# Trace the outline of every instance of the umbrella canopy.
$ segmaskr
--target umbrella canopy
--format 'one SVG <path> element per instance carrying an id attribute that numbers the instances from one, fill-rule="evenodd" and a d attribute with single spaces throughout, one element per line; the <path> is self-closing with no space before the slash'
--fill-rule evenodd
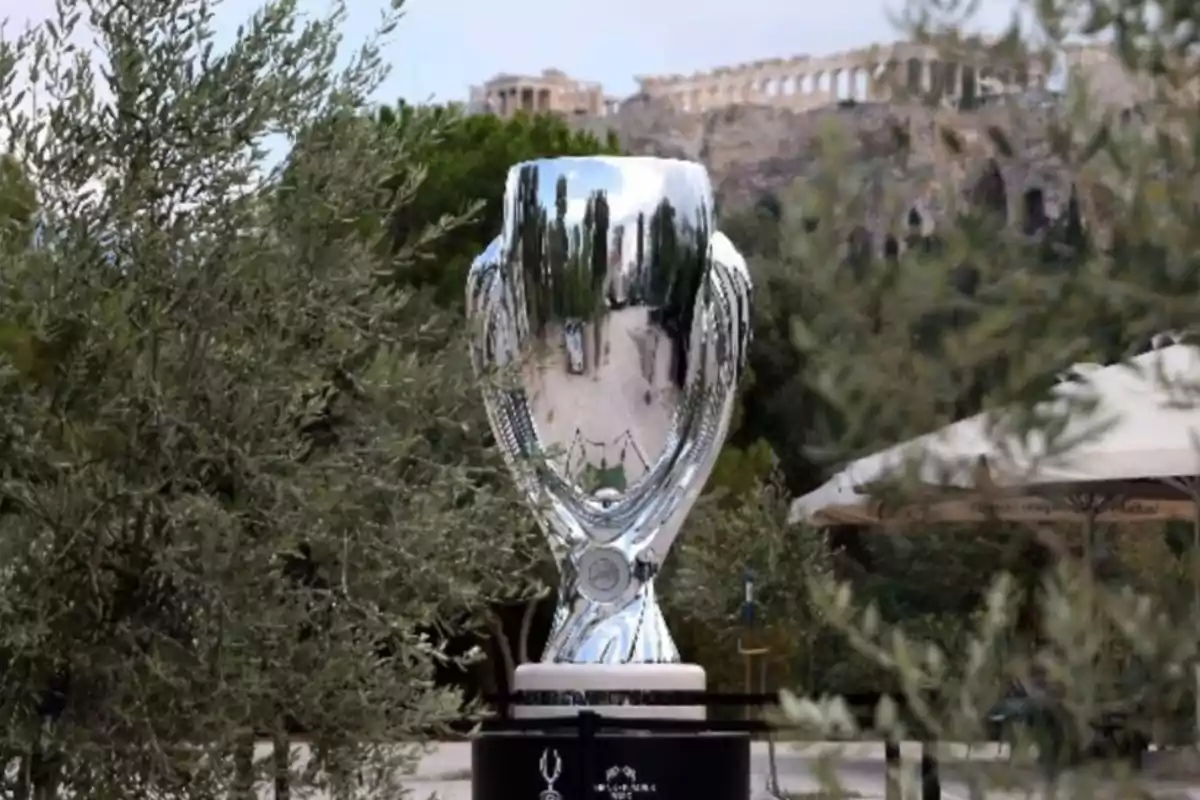
<path id="1" fill-rule="evenodd" d="M 1062 421 L 1057 436 L 1021 423 L 1022 416 L 1014 411 L 984 413 L 851 463 L 816 490 L 793 502 L 791 520 L 823 524 L 879 522 L 884 512 L 871 491 L 908 476 L 937 493 L 932 501 L 887 515 L 897 520 L 972 521 L 997 516 L 1010 519 L 1051 521 L 1073 515 L 1046 499 L 1052 493 L 1118 491 L 1122 485 L 1200 475 L 1200 402 L 1191 402 L 1200 384 L 1200 347 L 1178 343 L 1112 366 L 1077 365 L 1055 389 L 1053 397 L 1034 411 L 1039 418 Z M 1099 513 L 1097 520 L 1134 521 L 1193 518 L 1194 503 L 1176 496 L 1107 503 Z"/>

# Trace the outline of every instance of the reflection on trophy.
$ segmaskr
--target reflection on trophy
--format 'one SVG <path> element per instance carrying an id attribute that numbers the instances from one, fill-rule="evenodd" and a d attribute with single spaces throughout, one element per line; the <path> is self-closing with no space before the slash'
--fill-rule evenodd
<path id="1" fill-rule="evenodd" d="M 506 182 L 503 230 L 473 265 L 467 293 L 474 357 L 492 426 L 514 476 L 546 532 L 561 575 L 559 605 L 542 663 L 519 667 L 516 688 L 524 692 L 704 690 L 704 670 L 682 663 L 656 598 L 654 578 L 711 471 L 727 431 L 747 342 L 750 282 L 743 258 L 715 227 L 712 191 L 705 169 L 696 164 L 659 158 L 595 158 L 544 159 L 513 166 Z"/>

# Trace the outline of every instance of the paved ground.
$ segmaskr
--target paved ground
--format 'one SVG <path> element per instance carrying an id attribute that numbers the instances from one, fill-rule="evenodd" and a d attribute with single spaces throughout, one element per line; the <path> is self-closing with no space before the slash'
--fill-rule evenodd
<path id="1" fill-rule="evenodd" d="M 838 779 L 842 789 L 864 800 L 883 800 L 886 778 L 882 744 L 876 743 L 813 743 L 780 743 L 776 749 L 776 769 L 781 789 L 786 793 L 811 794 L 822 790 L 820 776 L 827 757 L 836 759 Z M 414 800 L 471 800 L 470 745 L 462 741 L 434 745 L 405 784 L 413 790 Z M 1200 755 L 1190 752 L 1151 754 L 1143 785 L 1156 800 L 1200 800 Z M 969 774 L 981 770 L 1002 770 L 1008 755 L 994 743 L 972 746 L 952 745 L 944 746 L 942 778 L 943 800 L 971 800 L 966 780 Z M 752 784 L 756 800 L 770 800 L 766 791 L 770 774 L 770 761 L 766 743 L 756 743 L 752 752 Z M 910 773 L 913 792 L 904 796 L 918 797 L 914 780 L 921 747 L 916 743 L 904 743 L 901 749 L 903 762 Z M 989 797 L 998 800 L 1048 796 L 1043 791 L 989 792 Z M 1095 796 L 1115 800 L 1116 792 L 1100 790 Z M 273 794 L 265 785 L 261 794 L 263 800 L 273 800 Z M 303 800 L 329 800 L 325 796 L 305 794 Z M 1023 785 L 1027 786 L 1037 773 L 1027 773 Z M 264 745 L 257 756 L 264 759 L 269 752 Z"/>
<path id="2" fill-rule="evenodd" d="M 857 794 L 865 800 L 875 800 L 885 796 L 885 769 L 882 744 L 872 743 L 838 744 L 834 743 L 786 743 L 776 747 L 776 766 L 781 790 L 791 793 L 813 793 L 821 789 L 818 773 L 825 756 L 837 755 L 838 777 L 843 790 Z M 469 745 L 464 743 L 447 743 L 441 745 L 423 760 L 415 777 L 408 782 L 416 800 L 471 800 L 470 780 Z M 974 746 L 950 745 L 943 757 L 949 760 L 943 774 L 943 800 L 970 800 L 970 793 L 964 779 L 965 762 L 1002 762 L 1008 756 L 993 743 Z M 1156 796 L 1173 800 L 1200 800 L 1200 781 L 1156 780 L 1151 788 Z M 753 786 L 757 795 L 764 798 L 770 772 L 766 743 L 756 743 L 752 752 Z M 921 750 L 916 742 L 902 745 L 902 760 L 914 770 Z M 997 798 L 1029 796 L 1024 792 L 1018 793 L 999 792 L 988 795 Z"/>

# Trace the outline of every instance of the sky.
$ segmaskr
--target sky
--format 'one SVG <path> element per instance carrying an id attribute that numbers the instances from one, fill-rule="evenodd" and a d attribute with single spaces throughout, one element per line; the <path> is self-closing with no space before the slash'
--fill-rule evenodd
<path id="1" fill-rule="evenodd" d="M 561 0 L 408 0 L 404 18 L 384 52 L 394 71 L 376 99 L 387 102 L 402 98 L 413 102 L 464 100 L 471 84 L 479 84 L 501 72 L 537 74 L 546 68 L 556 67 L 576 78 L 601 82 L 608 93 L 623 97 L 636 90 L 634 75 L 689 72 L 760 59 L 804 54 L 821 55 L 901 38 L 887 16 L 902 0 L 604 0 L 597 2 Z M 352 0 L 346 31 L 348 46 L 363 41 L 378 23 L 382 0 Z M 0 17 L 18 25 L 39 19 L 52 12 L 54 0 L 0 0 Z M 1016 0 L 982 0 L 976 28 L 999 31 L 1009 19 Z M 249 0 L 225 0 L 218 13 L 222 33 L 228 37 L 260 4 Z M 327 0 L 300 0 L 303 10 L 319 14 L 329 8 Z"/>

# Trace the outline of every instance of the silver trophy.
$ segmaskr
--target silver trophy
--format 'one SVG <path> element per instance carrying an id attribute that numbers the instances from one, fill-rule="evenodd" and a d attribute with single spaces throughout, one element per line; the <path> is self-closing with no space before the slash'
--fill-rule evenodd
<path id="1" fill-rule="evenodd" d="M 517 482 L 546 530 L 561 575 L 560 602 L 542 662 L 585 664 L 677 663 L 680 659 L 655 595 L 654 578 L 712 469 L 726 434 L 748 342 L 750 281 L 744 260 L 715 225 L 713 195 L 706 169 L 695 163 L 653 158 L 593 157 L 538 160 L 515 165 L 507 175 L 502 232 L 472 264 L 467 297 L 474 365 L 482 380 L 490 423 Z"/>

